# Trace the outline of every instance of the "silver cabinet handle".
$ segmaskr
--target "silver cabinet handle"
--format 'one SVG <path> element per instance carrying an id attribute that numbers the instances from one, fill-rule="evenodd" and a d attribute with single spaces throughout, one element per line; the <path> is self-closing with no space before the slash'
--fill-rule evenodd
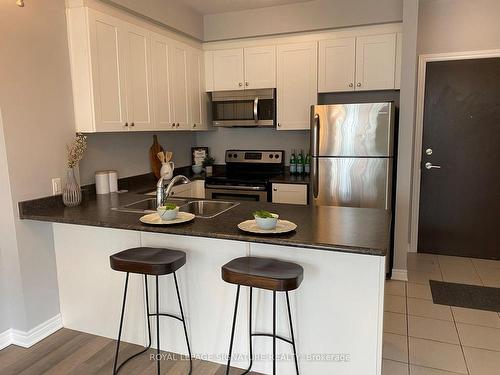
<path id="1" fill-rule="evenodd" d="M 249 86 L 249 82 L 245 82 L 245 86 Z"/>
<path id="2" fill-rule="evenodd" d="M 135 126 L 135 123 L 133 122 L 129 125 L 133 127 Z"/>
<path id="3" fill-rule="evenodd" d="M 193 128 L 196 128 L 196 124 L 193 124 Z"/>
<path id="4" fill-rule="evenodd" d="M 278 189 L 277 188 L 273 188 L 273 191 L 278 191 Z"/>
<path id="5" fill-rule="evenodd" d="M 179 127 L 179 123 L 177 123 L 176 125 L 177 129 Z"/>
<path id="6" fill-rule="evenodd" d="M 361 83 L 359 81 L 357 84 L 357 87 L 361 87 Z"/>
<path id="7" fill-rule="evenodd" d="M 425 168 L 429 170 L 432 169 L 441 169 L 441 166 L 435 165 L 434 166 L 431 162 L 427 162 L 426 164 L 425 162 Z"/>
<path id="8" fill-rule="evenodd" d="M 128 127 L 128 122 L 127 122 L 123 125 L 126 127 Z"/>
<path id="9" fill-rule="evenodd" d="M 172 127 L 174 128 L 175 127 L 175 123 L 172 123 Z"/>
<path id="10" fill-rule="evenodd" d="M 241 86 L 242 88 L 243 84 L 241 82 L 238 84 L 240 88 Z"/>
<path id="11" fill-rule="evenodd" d="M 349 87 L 353 88 L 351 87 L 353 87 L 353 83 L 349 83 Z"/>
<path id="12" fill-rule="evenodd" d="M 278 123 L 278 127 L 281 127 L 281 125 L 282 124 Z"/>

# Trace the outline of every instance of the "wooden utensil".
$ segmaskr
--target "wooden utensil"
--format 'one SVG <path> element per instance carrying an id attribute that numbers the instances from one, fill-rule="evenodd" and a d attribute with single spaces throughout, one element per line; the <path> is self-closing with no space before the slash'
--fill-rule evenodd
<path id="1" fill-rule="evenodd" d="M 158 158 L 158 154 L 163 151 L 163 150 L 162 146 L 158 143 L 157 135 L 153 135 L 153 143 L 150 149 L 149 155 L 150 157 L 150 163 L 152 171 L 156 177 L 156 178 L 160 178 L 160 171 L 162 164 L 160 160 Z"/>
<path id="2" fill-rule="evenodd" d="M 171 158 L 172 160 L 173 153 L 171 152 L 167 152 L 163 153 L 165 154 L 165 162 L 168 162 L 166 163 L 170 162 Z"/>
<path id="3" fill-rule="evenodd" d="M 162 164 L 165 162 L 165 154 L 164 152 L 160 152 L 157 154 L 158 158 Z"/>

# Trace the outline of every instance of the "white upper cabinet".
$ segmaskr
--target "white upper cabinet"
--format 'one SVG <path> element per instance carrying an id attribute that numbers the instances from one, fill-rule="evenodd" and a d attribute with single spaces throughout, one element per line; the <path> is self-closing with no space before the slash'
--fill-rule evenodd
<path id="1" fill-rule="evenodd" d="M 340 38 L 338 39 L 319 41 L 319 60 L 318 83 L 318 92 L 327 92 L 350 91 L 354 90 L 355 78 L 356 50 L 356 37 Z"/>
<path id="2" fill-rule="evenodd" d="M 215 91 L 232 90 L 244 89 L 244 76 L 243 49 L 230 49 L 228 50 L 221 50 L 213 51 L 213 86 Z"/>
<path id="3" fill-rule="evenodd" d="M 91 128 L 98 131 L 128 131 L 128 124 L 126 90 L 127 90 L 125 70 L 125 62 L 123 50 L 124 44 L 122 40 L 124 32 L 121 21 L 113 17 L 97 12 L 89 11 L 90 53 L 94 57 L 91 59 L 92 65 L 92 82 L 94 97 L 93 97 L 95 113 L 95 125 L 83 124 L 87 128 Z M 75 105 L 79 104 L 77 100 L 82 93 L 76 93 L 75 98 Z M 88 119 L 87 114 L 80 113 Z"/>
<path id="4" fill-rule="evenodd" d="M 286 44 L 277 46 L 277 98 L 278 130 L 302 130 L 310 128 L 310 106 L 317 104 L 317 42 L 310 43 Z"/>
<path id="5" fill-rule="evenodd" d="M 372 90 L 395 89 L 395 83 L 396 42 L 396 33 L 392 34 L 376 35 L 358 37 L 356 43 L 356 90 Z"/>
<path id="6" fill-rule="evenodd" d="M 206 103 L 205 84 L 202 80 L 204 68 L 201 46 L 179 41 L 166 36 L 139 20 L 131 21 L 121 19 L 114 9 L 112 15 L 81 5 L 67 8 L 68 34 L 76 127 L 77 132 L 106 132 L 168 130 L 206 130 L 205 107 Z"/>
<path id="7" fill-rule="evenodd" d="M 171 84 L 171 100 L 173 112 L 173 118 L 176 130 L 190 130 L 189 121 L 189 105 L 187 75 L 187 47 L 176 43 L 172 45 L 170 78 Z"/>
<path id="8" fill-rule="evenodd" d="M 402 47 L 403 37 L 402 33 L 397 33 L 396 46 L 396 57 L 395 78 L 395 89 L 400 89 L 401 83 L 401 76 L 402 54 Z"/>
<path id="9" fill-rule="evenodd" d="M 206 128 L 206 122 L 204 119 L 204 107 L 205 103 L 203 99 L 205 96 L 202 83 L 202 72 L 203 56 L 200 51 L 192 49 L 188 52 L 187 58 L 188 84 L 189 112 L 188 120 L 191 130 L 198 130 Z"/>
<path id="10" fill-rule="evenodd" d="M 151 40 L 152 48 L 152 64 L 153 84 L 155 121 L 157 129 L 168 130 L 172 130 L 173 118 L 170 96 L 170 77 L 169 73 L 170 55 L 170 48 L 168 39 L 158 34 L 152 34 Z"/>
<path id="11" fill-rule="evenodd" d="M 127 96 L 127 110 L 130 130 L 150 130 L 154 128 L 153 117 L 153 112 L 151 64 L 151 59 L 150 36 L 149 31 L 126 23 L 124 27 L 124 50 L 126 70 Z"/>
<path id="12" fill-rule="evenodd" d="M 399 88 L 398 71 L 400 64 L 400 54 L 398 59 L 397 52 L 396 33 L 385 34 L 323 40 L 319 42 L 318 88 L 318 92 L 333 92 L 393 89 Z"/>
<path id="13" fill-rule="evenodd" d="M 270 46 L 264 46 L 230 49 L 207 51 L 205 53 L 205 79 L 207 91 L 220 91 L 249 89 L 276 88 L 276 46 L 272 45 Z"/>
<path id="14" fill-rule="evenodd" d="M 245 88 L 251 89 L 276 88 L 276 46 L 265 46 L 263 47 L 253 47 L 244 49 L 244 64 Z"/>

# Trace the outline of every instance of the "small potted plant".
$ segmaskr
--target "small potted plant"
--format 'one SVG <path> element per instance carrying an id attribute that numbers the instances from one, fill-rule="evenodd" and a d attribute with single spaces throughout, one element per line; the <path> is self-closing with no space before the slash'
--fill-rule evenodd
<path id="1" fill-rule="evenodd" d="M 203 166 L 205 169 L 207 175 L 211 175 L 213 172 L 213 166 L 215 162 L 215 159 L 212 157 L 208 155 L 204 158 L 203 162 Z"/>
<path id="2" fill-rule="evenodd" d="M 177 205 L 170 203 L 168 203 L 163 206 L 161 206 L 157 208 L 157 212 L 161 219 L 167 221 L 176 219 L 178 215 L 179 211 L 179 207 Z"/>
<path id="3" fill-rule="evenodd" d="M 260 210 L 253 213 L 256 222 L 259 227 L 260 228 L 266 230 L 271 230 L 276 228 L 278 222 L 279 216 L 278 214 L 272 213 L 268 211 L 262 210 Z"/>

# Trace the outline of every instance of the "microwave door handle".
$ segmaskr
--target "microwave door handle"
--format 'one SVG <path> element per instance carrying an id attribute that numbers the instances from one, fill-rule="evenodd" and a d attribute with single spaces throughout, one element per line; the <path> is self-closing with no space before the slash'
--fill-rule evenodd
<path id="1" fill-rule="evenodd" d="M 258 116 L 258 109 L 259 99 L 257 96 L 254 100 L 253 112 L 253 116 L 256 123 L 257 122 L 259 121 Z"/>

